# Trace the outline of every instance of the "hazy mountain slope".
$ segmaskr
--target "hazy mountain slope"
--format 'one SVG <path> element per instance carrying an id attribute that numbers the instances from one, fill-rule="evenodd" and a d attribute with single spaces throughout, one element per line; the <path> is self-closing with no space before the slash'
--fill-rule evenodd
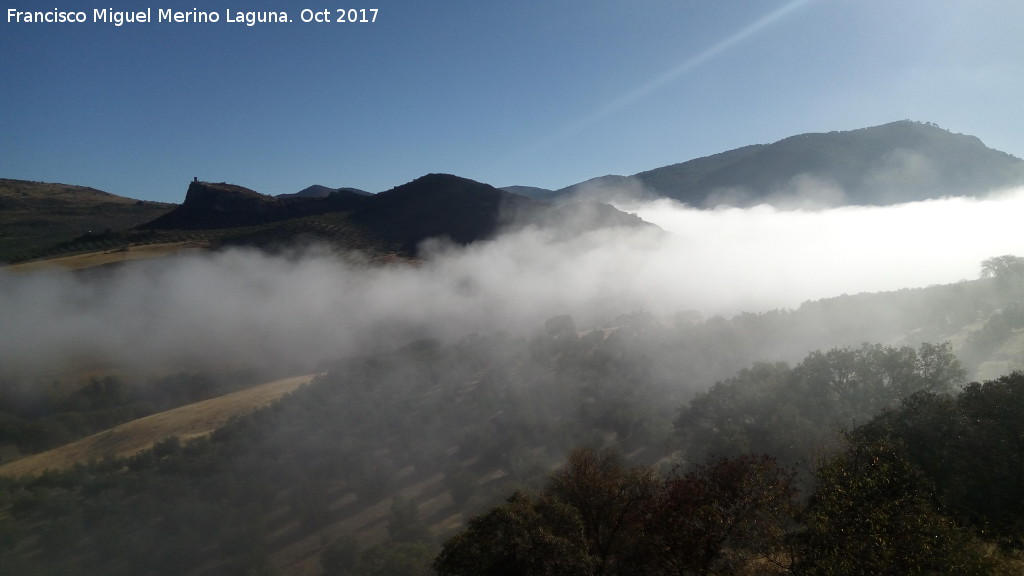
<path id="1" fill-rule="evenodd" d="M 800 134 L 771 144 L 752 145 L 714 155 L 639 173 L 629 177 L 652 193 L 700 207 L 708 207 L 721 203 L 739 205 L 763 202 L 790 204 L 806 196 L 829 204 L 884 205 L 952 195 L 977 195 L 994 189 L 1024 183 L 1024 160 L 986 147 L 977 137 L 952 133 L 930 124 L 907 121 L 900 121 L 884 125 L 842 132 Z M 589 189 L 627 186 L 629 181 L 620 176 L 606 176 L 558 190 L 558 196 Z"/>
<path id="2" fill-rule="evenodd" d="M 36 256 L 38 251 L 54 244 L 85 235 L 128 229 L 151 220 L 174 209 L 174 205 L 125 198 L 90 188 L 63 184 L 0 179 L 0 262 L 26 259 Z"/>
<path id="3" fill-rule="evenodd" d="M 556 196 L 557 192 L 549 189 L 530 186 L 513 185 L 502 187 L 499 189 L 509 192 L 541 200 L 548 200 Z"/>

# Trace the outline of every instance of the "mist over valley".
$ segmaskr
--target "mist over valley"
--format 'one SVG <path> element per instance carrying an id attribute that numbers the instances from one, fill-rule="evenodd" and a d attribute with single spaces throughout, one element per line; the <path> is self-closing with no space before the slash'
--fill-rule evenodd
<path id="1" fill-rule="evenodd" d="M 662 574 L 673 563 L 721 574 L 771 558 L 771 574 L 805 574 L 834 561 L 815 538 L 841 531 L 794 515 L 774 525 L 758 506 L 821 511 L 821 518 L 851 517 L 847 509 L 826 508 L 831 469 L 857 469 L 858 458 L 892 457 L 909 492 L 940 503 L 912 517 L 944 540 L 914 566 L 972 565 L 976 573 L 1009 573 L 1020 564 L 1019 502 L 1007 504 L 1017 460 L 991 470 L 995 480 L 983 495 L 965 496 L 966 473 L 985 452 L 966 438 L 1012 438 L 1020 425 L 1020 369 L 1024 363 L 1024 267 L 1017 221 L 1024 208 L 1023 161 L 929 125 L 904 122 L 848 132 L 798 136 L 629 176 L 597 178 L 557 191 L 521 186 L 499 188 L 457 176 L 433 173 L 380 193 L 319 185 L 273 197 L 233 184 L 192 181 L 182 204 L 150 206 L 71 186 L 4 180 L 0 198 L 5 266 L 0 273 L 0 557 L 10 569 L 55 573 L 470 574 L 469 566 L 499 566 L 526 560 L 492 556 L 499 518 L 527 515 L 565 539 L 573 573 Z M 686 514 L 663 518 L 655 512 L 702 501 L 698 486 L 726 483 L 728 469 L 754 475 L 766 487 L 738 522 L 757 542 L 726 539 L 707 565 L 687 556 Z M 576 498 L 567 486 L 595 486 L 604 481 L 638 495 L 626 517 L 653 519 L 629 529 L 662 540 L 615 540 L 603 557 L 583 508 L 616 490 Z M 158 429 L 146 419 L 189 407 L 165 438 L 124 449 L 116 438 Z M 230 395 L 246 407 L 195 433 L 200 403 Z M 83 231 L 77 219 L 112 204 L 146 213 L 143 221 L 121 213 Z M 48 451 L 85 439 L 92 451 L 62 461 Z M 960 429 L 920 423 L 956 412 Z M 952 446 L 950 469 L 936 464 L 941 444 Z M 879 510 L 875 493 L 848 504 Z M 279 391 L 274 398 L 243 399 L 255 389 Z M 52 203 L 56 185 L 70 198 L 56 211 Z M 35 205 L 40 226 L 19 228 Z M 546 558 L 539 542 L 524 557 Z M 876 520 L 902 526 L 906 515 Z"/>

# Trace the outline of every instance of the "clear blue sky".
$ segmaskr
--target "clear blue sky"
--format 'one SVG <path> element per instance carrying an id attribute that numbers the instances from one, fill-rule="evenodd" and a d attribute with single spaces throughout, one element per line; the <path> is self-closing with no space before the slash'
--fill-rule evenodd
<path id="1" fill-rule="evenodd" d="M 181 203 L 191 177 L 239 184 L 267 194 L 291 193 L 314 183 L 382 191 L 430 172 L 449 172 L 500 186 L 516 184 L 558 188 L 603 174 L 630 174 L 754 143 L 767 143 L 802 132 L 854 129 L 909 118 L 980 137 L 989 146 L 1024 157 L 1024 2 L 915 0 L 688 0 L 580 1 L 378 0 L 353 7 L 379 8 L 374 24 L 301 23 L 300 8 L 342 8 L 346 3 L 241 2 L 224 0 L 106 2 L 4 0 L 0 21 L 0 177 L 80 184 L 131 197 Z M 171 8 L 219 12 L 221 23 L 31 24 L 8 22 L 8 9 L 91 11 L 110 8 Z M 225 10 L 286 10 L 294 23 L 247 25 L 225 22 Z"/>

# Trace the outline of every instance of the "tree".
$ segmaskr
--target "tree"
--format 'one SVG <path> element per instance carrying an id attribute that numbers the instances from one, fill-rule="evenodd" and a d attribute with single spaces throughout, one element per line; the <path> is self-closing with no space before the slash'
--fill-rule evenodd
<path id="1" fill-rule="evenodd" d="M 966 525 L 970 525 L 1007 547 L 1020 547 L 1024 541 L 1024 503 L 1019 496 L 1024 482 L 1024 373 L 1016 372 L 993 381 L 968 384 L 957 397 L 925 392 L 920 392 L 904 400 L 897 409 L 888 411 L 853 432 L 851 439 L 857 443 L 881 442 L 906 446 L 904 457 L 922 471 L 933 485 L 943 513 Z"/>
<path id="2" fill-rule="evenodd" d="M 700 466 L 691 472 L 668 478 L 650 509 L 653 559 L 659 573 L 683 575 L 742 574 L 755 569 L 759 574 L 785 573 L 793 562 L 785 541 L 795 514 L 792 474 L 780 468 L 771 457 L 746 455 L 735 458 L 722 458 Z"/>
<path id="3" fill-rule="evenodd" d="M 993 566 L 975 539 L 936 510 L 931 485 L 927 478 L 905 458 L 900 445 L 884 440 L 854 443 L 843 453 L 825 462 L 818 470 L 816 489 L 803 516 L 804 530 L 799 539 L 799 560 L 795 573 L 818 576 L 839 576 L 893 574 L 989 574 Z"/>
<path id="4" fill-rule="evenodd" d="M 464 531 L 446 542 L 433 565 L 437 575 L 444 576 L 584 576 L 591 574 L 592 562 L 587 550 L 583 527 L 578 513 L 568 505 L 551 498 L 535 499 L 518 490 L 503 504 L 471 520 Z"/>
<path id="5" fill-rule="evenodd" d="M 1024 486 L 1024 372 L 1017 371 L 993 381 L 969 384 L 957 398 L 958 420 L 959 428 L 957 437 L 962 475 L 946 487 L 948 500 L 958 509 L 969 510 L 975 521 L 993 530 L 1005 543 L 1019 548 L 1024 547 L 1024 500 L 1020 497 Z"/>
<path id="6" fill-rule="evenodd" d="M 824 418 L 852 427 L 865 422 L 886 408 L 895 406 L 900 400 L 919 390 L 950 392 L 965 379 L 965 374 L 948 343 L 936 345 L 924 343 L 918 352 L 907 345 L 899 348 L 877 344 L 864 344 L 859 348 L 836 348 L 824 353 L 812 352 L 794 371 L 794 378 L 802 383 L 801 387 L 817 399 Z"/>
<path id="7" fill-rule="evenodd" d="M 1004 255 L 988 258 L 982 262 L 980 277 L 985 278 L 993 278 L 999 287 L 1013 294 L 1019 294 L 1024 287 L 1024 258 L 1012 255 Z"/>
<path id="8" fill-rule="evenodd" d="M 1003 255 L 1001 256 L 988 258 L 981 263 L 981 278 L 994 278 L 1018 276 L 1024 276 L 1024 258 L 1012 255 Z"/>
<path id="9" fill-rule="evenodd" d="M 674 425 L 690 460 L 699 462 L 710 456 L 735 456 L 752 452 L 777 452 L 777 446 L 770 442 L 769 421 L 773 405 L 780 402 L 772 400 L 782 396 L 793 370 L 785 363 L 759 363 L 742 370 L 734 377 L 717 383 L 707 392 L 696 396 L 688 405 L 681 408 Z"/>
<path id="10" fill-rule="evenodd" d="M 619 457 L 612 452 L 575 449 L 565 465 L 551 476 L 543 494 L 536 499 L 517 491 L 506 503 L 472 520 L 465 531 L 448 541 L 433 567 L 443 576 L 499 575 L 516 576 L 540 574 L 637 575 L 743 574 L 756 569 L 760 574 L 785 572 L 792 563 L 785 540 L 794 518 L 792 475 L 778 467 L 773 459 L 761 455 L 719 460 L 688 473 L 662 480 L 646 467 L 624 468 Z"/>
<path id="11" fill-rule="evenodd" d="M 858 348 L 845 347 L 811 353 L 792 370 L 785 364 L 758 364 L 739 373 L 733 378 L 715 384 L 707 393 L 699 395 L 681 409 L 675 425 L 690 461 L 701 461 L 711 456 L 736 456 L 746 453 L 768 453 L 790 466 L 806 461 L 841 430 L 851 429 L 920 390 L 942 393 L 952 392 L 965 380 L 965 374 L 949 343 L 935 344 L 924 343 L 916 350 L 908 346 L 898 347 L 864 344 Z"/>
<path id="12" fill-rule="evenodd" d="M 618 565 L 636 558 L 645 513 L 656 492 L 658 482 L 652 470 L 643 467 L 625 468 L 617 454 L 609 450 L 576 449 L 569 456 L 566 464 L 551 477 L 545 491 L 546 495 L 572 507 L 578 515 L 582 523 L 588 550 L 595 563 L 594 575 L 615 573 Z"/>

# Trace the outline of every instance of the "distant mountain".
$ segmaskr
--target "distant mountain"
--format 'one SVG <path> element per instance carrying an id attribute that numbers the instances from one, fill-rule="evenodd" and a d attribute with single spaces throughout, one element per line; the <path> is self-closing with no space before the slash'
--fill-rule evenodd
<path id="1" fill-rule="evenodd" d="M 366 223 L 379 232 L 386 232 L 390 238 L 399 241 L 405 250 L 412 250 L 425 239 L 433 237 L 446 237 L 460 245 L 491 237 L 504 230 L 534 225 L 571 235 L 594 229 L 621 227 L 655 227 L 634 215 L 623 212 L 608 204 L 584 200 L 556 205 L 468 179 L 446 174 L 431 174 L 377 195 L 362 209 L 353 214 L 353 220 Z"/>
<path id="2" fill-rule="evenodd" d="M 503 229 L 512 229 L 531 224 L 574 235 L 589 229 L 616 227 L 654 226 L 633 215 L 624 213 L 610 205 L 591 201 L 585 201 L 556 205 L 475 181 L 446 174 L 430 174 L 407 184 L 376 195 L 367 207 L 353 214 L 353 220 L 369 224 L 379 231 L 388 231 L 389 237 L 399 241 L 405 250 L 411 250 L 426 238 L 442 236 L 461 244 L 491 237 Z"/>
<path id="3" fill-rule="evenodd" d="M 320 185 L 312 185 L 296 193 L 284 194 L 280 194 L 275 197 L 280 198 L 325 198 L 333 194 L 337 193 L 361 195 L 365 196 L 371 193 L 359 189 L 346 187 L 338 188 L 331 188 Z"/>
<path id="4" fill-rule="evenodd" d="M 363 207 L 352 214 L 352 220 L 372 229 L 387 239 L 398 243 L 404 252 L 414 252 L 417 245 L 429 237 L 445 237 L 461 245 L 494 236 L 502 227 L 531 218 L 537 218 L 551 208 L 548 204 L 526 196 L 495 188 L 490 185 L 448 174 L 429 174 L 408 183 L 375 195 Z"/>
<path id="5" fill-rule="evenodd" d="M 0 262 L 28 259 L 44 255 L 45 249 L 52 245 L 79 237 L 129 229 L 154 219 L 172 210 L 176 205 L 157 202 L 143 201 L 119 196 L 91 188 L 64 184 L 5 179 L 0 179 Z"/>
<path id="6" fill-rule="evenodd" d="M 529 186 L 523 186 L 515 185 L 511 186 L 502 187 L 499 189 L 509 192 L 541 200 L 548 200 L 554 198 L 557 192 L 549 189 Z"/>
<path id="7" fill-rule="evenodd" d="M 340 249 L 356 249 L 375 257 L 396 253 L 415 257 L 419 244 L 429 238 L 443 238 L 462 245 L 496 236 L 502 229 L 531 224 L 559 229 L 570 235 L 588 228 L 618 226 L 650 226 L 637 217 L 623 213 L 609 205 L 592 202 L 579 202 L 555 207 L 549 203 L 495 188 L 490 185 L 448 174 L 430 174 L 385 192 L 370 194 L 354 189 L 332 189 L 313 187 L 295 195 L 269 196 L 237 185 L 193 181 L 190 185 L 183 204 L 139 228 L 129 240 L 134 242 L 199 238 L 213 246 L 246 245 L 267 249 L 318 242 L 330 244 Z M 115 239 L 105 239 L 105 246 L 112 246 Z M 325 197 L 320 188 L 330 191 Z"/>
<path id="8" fill-rule="evenodd" d="M 462 245 L 496 236 L 502 230 L 533 224 L 573 235 L 587 229 L 617 226 L 652 226 L 635 216 L 622 213 L 610 205 L 587 201 L 558 205 L 499 189 L 483 183 L 447 174 L 430 174 L 376 195 L 356 189 L 312 186 L 296 194 L 272 196 L 229 183 L 191 182 L 181 205 L 151 203 L 127 199 L 115 200 L 123 214 L 126 206 L 143 216 L 118 222 L 93 218 L 58 235 L 41 234 L 34 245 L 24 243 L 24 233 L 9 235 L 16 227 L 0 228 L 0 247 L 6 246 L 13 255 L 2 261 L 16 262 L 34 258 L 98 252 L 107 253 L 141 245 L 248 246 L 270 250 L 318 243 L 344 251 L 356 250 L 370 257 L 416 256 L 419 244 L 429 238 L 443 238 Z M 0 183 L 0 219 L 15 214 L 23 222 L 59 221 L 71 225 L 63 194 L 79 200 L 78 213 L 95 216 L 114 210 L 105 206 L 119 197 L 76 187 L 21 183 L 8 190 Z M 35 194 L 33 203 L 24 204 L 28 184 L 46 189 Z M 40 213 L 33 212 L 32 206 L 40 207 Z M 14 211 L 23 204 L 29 208 Z"/>
<path id="9" fill-rule="evenodd" d="M 711 207 L 718 204 L 745 205 L 766 202 L 778 205 L 826 204 L 831 205 L 886 205 L 952 195 L 978 195 L 995 189 L 1024 183 L 1024 160 L 987 147 L 976 137 L 953 133 L 928 123 L 900 121 L 879 126 L 849 131 L 796 135 L 771 144 L 752 145 L 714 155 L 639 173 L 630 177 L 608 176 L 593 179 L 556 191 L 555 196 L 562 197 L 581 192 L 601 198 L 602 194 L 628 185 L 655 195 L 675 199 L 696 207 Z"/>

